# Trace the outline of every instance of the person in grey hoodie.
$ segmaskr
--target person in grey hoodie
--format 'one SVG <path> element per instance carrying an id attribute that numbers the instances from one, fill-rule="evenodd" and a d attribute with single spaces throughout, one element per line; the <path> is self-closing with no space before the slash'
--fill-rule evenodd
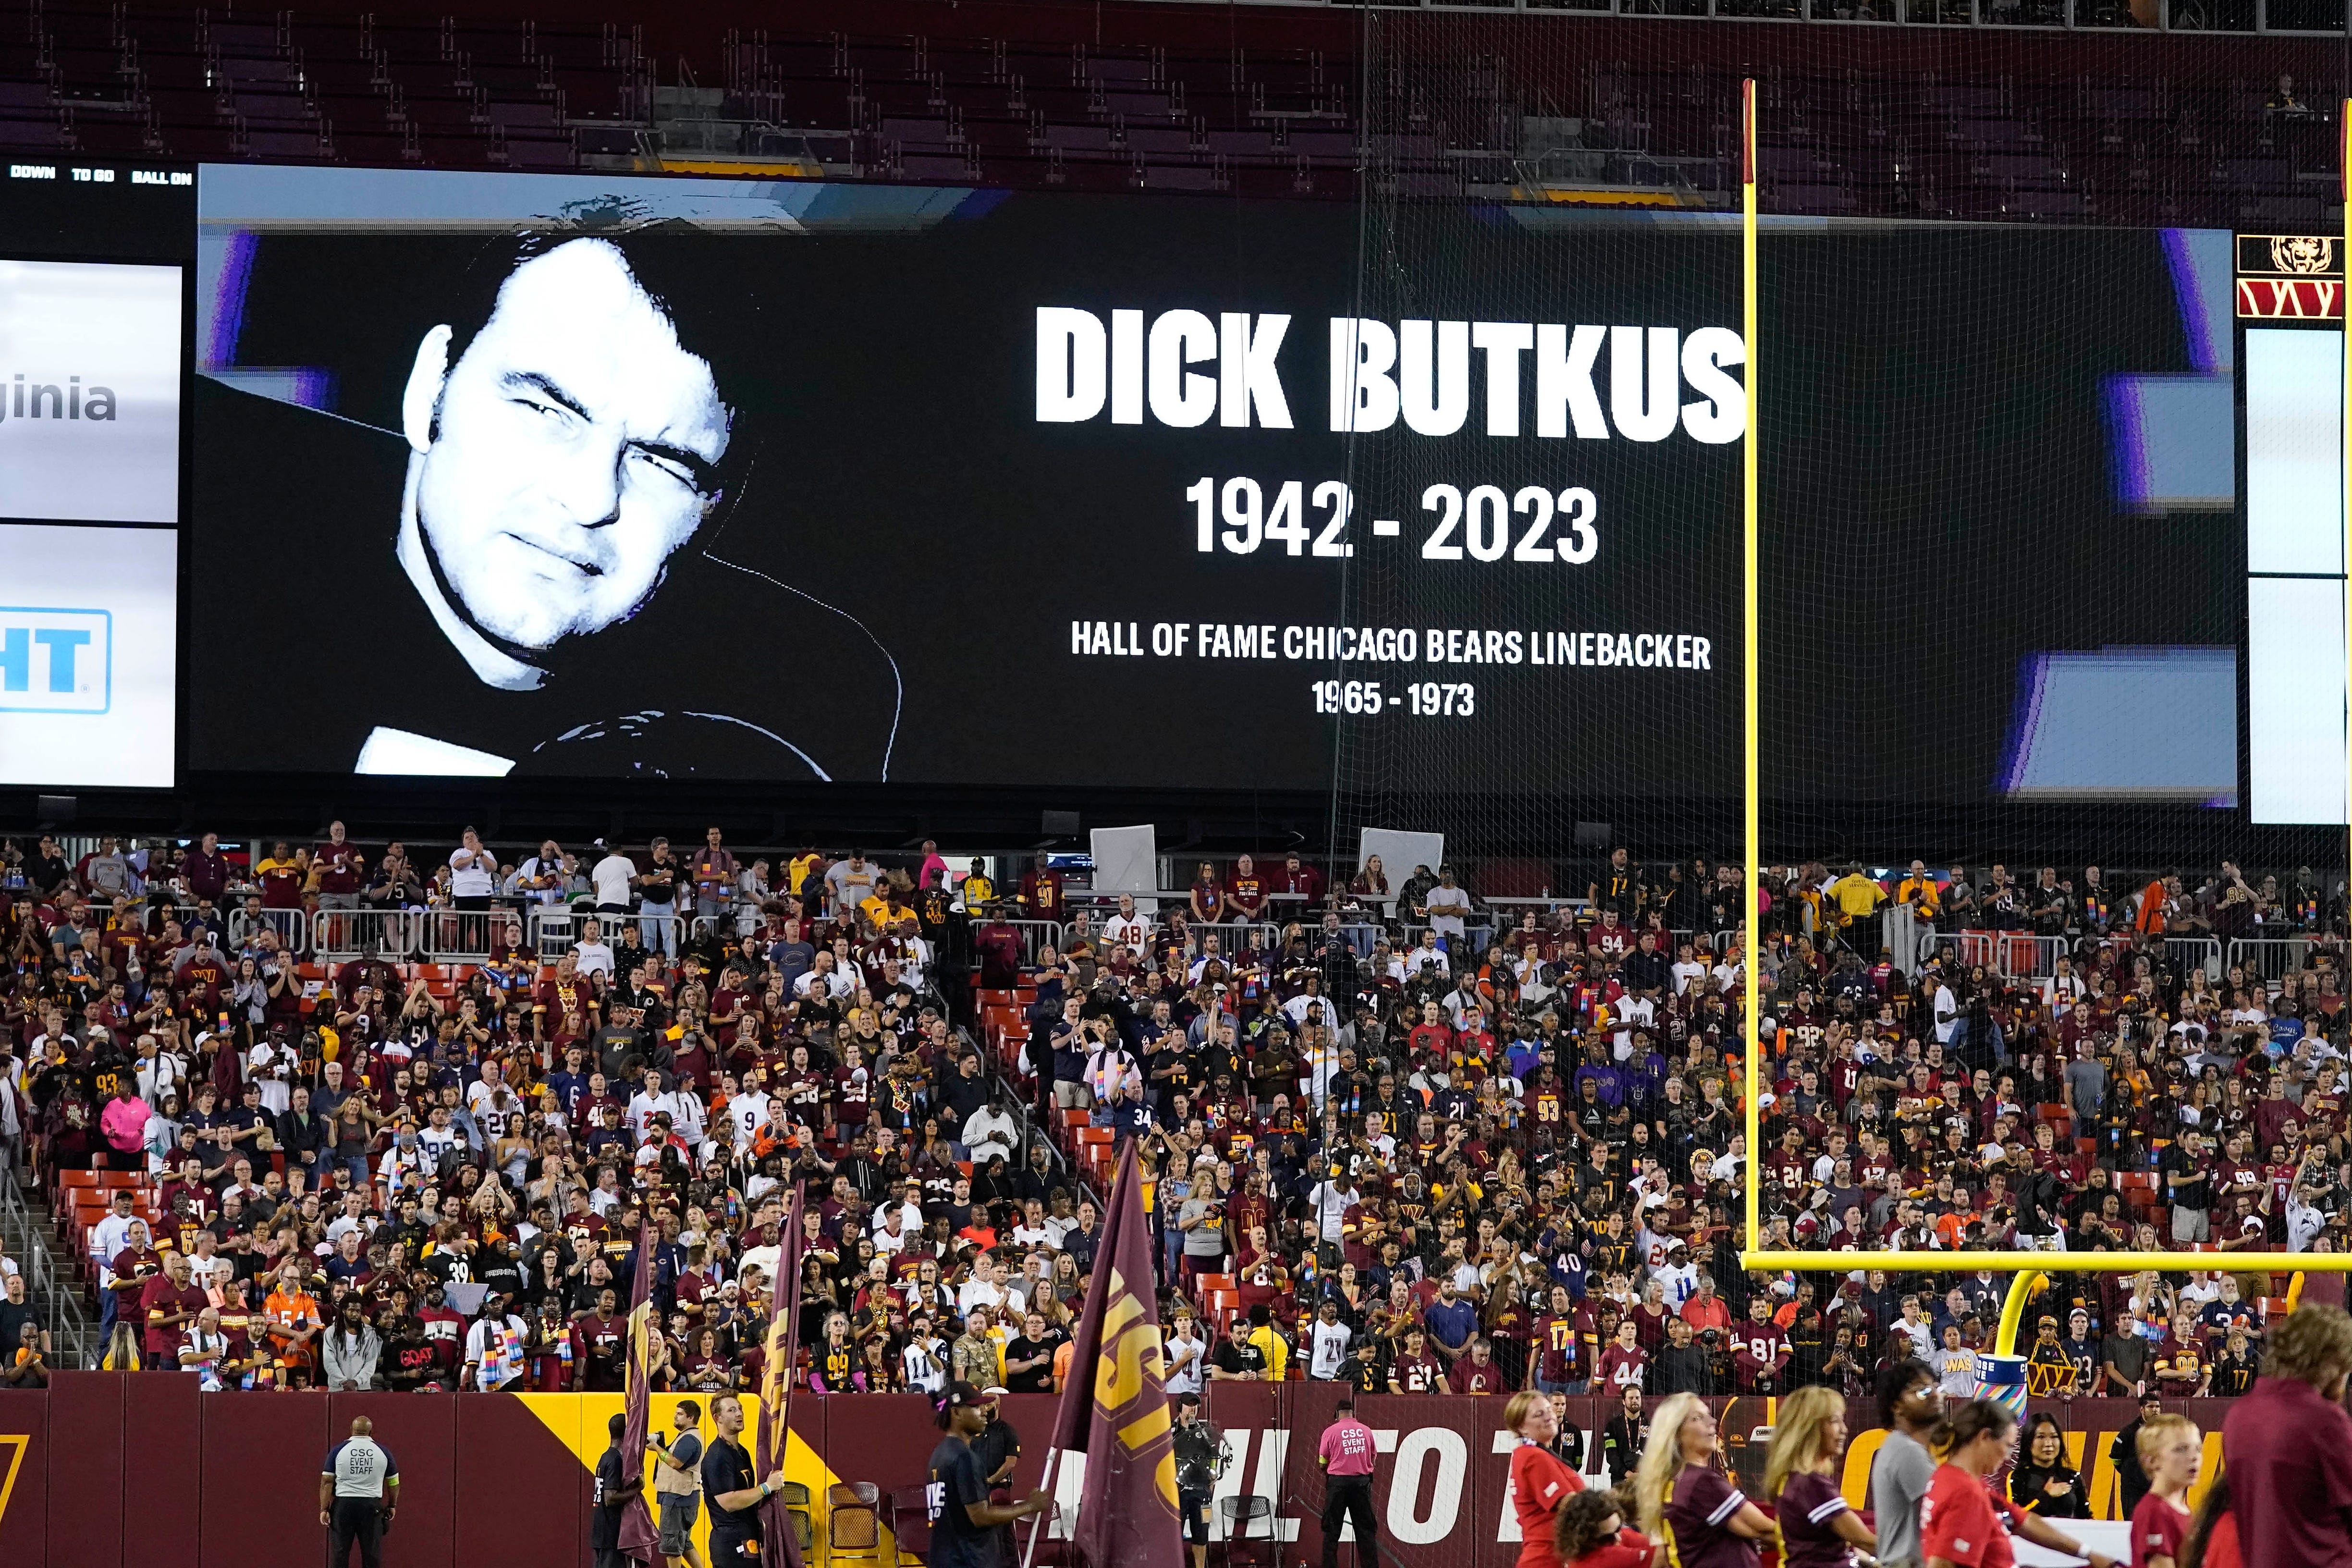
<path id="1" fill-rule="evenodd" d="M 383 1342 L 375 1328 L 365 1321 L 362 1300 L 355 1294 L 343 1298 L 334 1321 L 322 1339 L 323 1385 L 331 1392 L 367 1392 L 376 1387 L 376 1368 Z"/>
<path id="2" fill-rule="evenodd" d="M 1937 1468 L 1925 1440 L 1941 1415 L 1942 1403 L 1936 1374 L 1923 1363 L 1907 1359 L 1882 1369 L 1878 1387 L 1881 1413 L 1889 1432 L 1873 1460 L 1869 1498 L 1875 1515 L 1880 1568 L 1922 1568 L 1921 1505 Z"/>

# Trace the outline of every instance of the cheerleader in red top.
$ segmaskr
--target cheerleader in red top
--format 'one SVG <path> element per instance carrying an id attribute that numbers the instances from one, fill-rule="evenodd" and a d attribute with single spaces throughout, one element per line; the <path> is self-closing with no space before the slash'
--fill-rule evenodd
<path id="1" fill-rule="evenodd" d="M 2014 1416 L 1996 1401 L 1974 1400 L 1950 1405 L 1928 1447 L 1946 1455 L 1921 1502 L 1921 1543 L 1928 1568 L 2014 1568 L 2011 1531 L 2063 1554 L 2086 1558 L 2093 1568 L 2118 1568 L 2115 1558 L 2086 1549 L 2041 1517 L 2019 1510 L 2008 1499 L 1992 1495 L 1987 1481 L 2014 1457 L 2017 1430 Z"/>
<path id="2" fill-rule="evenodd" d="M 1523 1544 L 1517 1568 L 1561 1568 L 1555 1542 L 1554 1516 L 1562 1503 L 1584 1489 L 1581 1479 L 1547 1447 L 1559 1432 L 1558 1418 L 1548 1394 L 1528 1389 L 1513 1394 L 1504 1409 L 1504 1426 L 1520 1439 L 1510 1459 L 1509 1478 Z"/>
<path id="3" fill-rule="evenodd" d="M 1622 1493 L 1612 1490 L 1585 1490 L 1568 1499 L 1558 1510 L 1553 1545 L 1555 1559 L 1565 1568 L 1649 1568 L 1657 1549 L 1648 1537 L 1622 1524 L 1625 1505 Z"/>
<path id="4" fill-rule="evenodd" d="M 1866 1553 L 1874 1550 L 1876 1537 L 1872 1524 L 1850 1507 L 1840 1488 L 1836 1475 L 1847 1441 L 1843 1398 L 1827 1387 L 1811 1385 L 1780 1402 L 1764 1479 L 1764 1492 L 1774 1500 L 1780 1563 L 1786 1568 L 1851 1568 L 1857 1547 Z"/>
<path id="5" fill-rule="evenodd" d="M 2210 1482 L 2182 1551 L 2183 1568 L 2245 1568 L 2231 1500 L 2229 1473 L 2220 1469 Z"/>

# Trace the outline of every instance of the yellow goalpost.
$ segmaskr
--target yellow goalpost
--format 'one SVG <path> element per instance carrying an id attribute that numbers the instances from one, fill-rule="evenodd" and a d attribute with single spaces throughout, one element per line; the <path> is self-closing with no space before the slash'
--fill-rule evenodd
<path id="1" fill-rule="evenodd" d="M 1987 1270 L 2013 1271 L 1993 1353 L 2012 1356 L 2026 1305 L 2053 1272 L 2122 1273 L 2202 1267 L 2231 1272 L 2294 1272 L 2289 1299 L 2299 1295 L 2303 1273 L 2352 1273 L 2352 1255 L 2265 1251 L 2067 1253 L 2036 1250 L 1906 1252 L 1768 1251 L 1761 1248 L 1759 1158 L 1762 1069 L 1758 895 L 1760 888 L 1759 563 L 1759 325 L 1757 82 L 1751 78 L 1742 83 L 1742 283 L 1747 422 L 1744 438 L 1743 598 L 1743 766 L 1745 884 L 1740 937 L 1746 1139 L 1744 1268 L 1752 1270 L 1847 1271 L 1860 1266 L 1891 1274 Z M 2344 521 L 2346 561 L 2352 565 L 2352 352 L 2347 352 L 2344 457 L 2347 506 Z M 2352 574 L 2347 574 L 2347 682 L 2352 684 Z M 2345 169 L 2352 172 L 2352 100 L 2346 100 L 2344 120 Z M 2343 243 L 2352 256 L 2352 202 L 2347 202 Z M 2352 770 L 2352 715 L 2347 715 L 2347 770 Z M 2347 850 L 2352 850 L 2352 823 L 2347 823 Z"/>

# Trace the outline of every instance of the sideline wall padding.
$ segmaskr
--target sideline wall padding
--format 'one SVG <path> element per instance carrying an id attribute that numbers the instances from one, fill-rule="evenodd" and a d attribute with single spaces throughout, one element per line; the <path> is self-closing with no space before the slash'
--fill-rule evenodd
<path id="1" fill-rule="evenodd" d="M 48 1514 L 47 1483 L 48 1463 L 47 1422 L 47 1396 L 39 1391 L 0 1390 L 0 1563 L 36 1568 L 44 1562 Z"/>
<path id="2" fill-rule="evenodd" d="M 128 1373 L 60 1373 L 54 1379 L 46 1397 L 48 1444 L 53 1457 L 61 1449 L 70 1460 L 53 1459 L 47 1475 L 47 1517 L 57 1526 L 49 1531 L 46 1561 L 49 1568 L 123 1568 L 123 1516 L 135 1499 L 125 1494 L 127 1426 L 124 1415 Z"/>
<path id="3" fill-rule="evenodd" d="M 457 1533 L 455 1491 L 456 1469 L 450 1461 L 457 1449 L 457 1400 L 405 1394 L 340 1393 L 330 1395 L 325 1441 L 329 1446 L 348 1436 L 353 1418 L 365 1415 L 373 1425 L 373 1436 L 391 1453 L 400 1471 L 399 1508 L 393 1531 L 383 1540 L 384 1568 L 453 1568 Z"/>
<path id="4" fill-rule="evenodd" d="M 203 1442 L 200 1380 L 194 1373 L 151 1373 L 123 1380 L 125 1502 L 121 1516 L 123 1560 L 159 1563 L 187 1560 L 190 1545 L 200 1539 Z"/>
<path id="5" fill-rule="evenodd" d="M 433 1395 L 457 1406 L 456 1440 L 446 1462 L 454 1462 L 453 1495 L 457 1526 L 455 1562 L 460 1568 L 513 1568 L 519 1564 L 546 1564 L 555 1568 L 586 1562 L 583 1471 L 580 1462 L 520 1401 L 498 1394 Z"/>
<path id="6" fill-rule="evenodd" d="M 251 1568 L 259 1563 L 307 1563 L 325 1557 L 318 1510 L 318 1479 L 328 1447 L 329 1395 L 309 1394 L 224 1392 L 200 1396 L 203 1422 L 200 1471 L 203 1503 L 197 1537 L 196 1568 Z M 159 1560 L 131 1553 L 127 1541 L 123 1567 Z M 124 1374 L 136 1381 L 162 1374 Z M 185 1561 L 184 1547 L 173 1556 Z"/>
<path id="7" fill-rule="evenodd" d="M 363 1414 L 401 1466 L 403 1507 L 384 1555 L 389 1568 L 584 1568 L 593 1465 L 619 1395 L 419 1395 L 198 1392 L 193 1375 L 60 1373 L 47 1393 L 0 1392 L 0 1564 L 7 1568 L 137 1568 L 193 1558 L 199 1568 L 311 1563 L 324 1555 L 316 1490 L 325 1452 Z M 1386 1548 L 1403 1568 L 1512 1568 L 1518 1553 L 1498 1398 L 1379 1395 L 1359 1401 L 1359 1414 L 1385 1437 L 1372 1490 Z M 1334 1384 L 1223 1383 L 1207 1390 L 1207 1415 L 1223 1429 L 1233 1457 L 1217 1495 L 1270 1497 L 1286 1562 L 1318 1561 L 1323 1480 L 1313 1456 L 1340 1392 Z M 793 1402 L 796 1477 L 874 1482 L 887 1494 L 919 1484 L 938 1436 L 928 1401 L 917 1395 L 802 1395 Z M 2114 1508 L 2113 1435 L 2137 1415 L 2129 1400 L 2034 1401 L 2061 1420 L 2102 1515 Z M 1760 1469 L 1772 1401 L 1714 1399 L 1732 1466 L 1749 1485 Z M 1008 1395 L 1003 1410 L 1024 1442 L 1013 1489 L 1023 1493 L 1039 1485 L 1056 1402 L 1052 1395 Z M 2168 1402 L 2207 1432 L 2206 1475 L 2217 1465 L 2226 1401 Z M 1882 1432 L 1857 1428 L 1847 1455 L 1846 1494 L 1857 1500 Z M 1615 1400 L 1570 1398 L 1570 1415 L 1594 1447 Z M 1036 1560 L 1048 1568 L 1065 1561 L 1060 1543 L 1043 1541 Z M 675 1397 L 656 1396 L 655 1422 L 666 1426 Z"/>

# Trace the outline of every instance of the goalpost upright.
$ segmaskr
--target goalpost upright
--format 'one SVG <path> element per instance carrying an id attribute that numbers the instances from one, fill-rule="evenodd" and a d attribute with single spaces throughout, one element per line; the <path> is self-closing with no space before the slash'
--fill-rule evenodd
<path id="1" fill-rule="evenodd" d="M 1744 874 L 1740 944 L 1746 1140 L 1744 1268 L 1754 1270 L 1845 1271 L 1862 1266 L 1893 1274 L 1991 1270 L 2013 1273 L 1993 1350 L 2012 1356 L 2026 1305 L 2052 1272 L 2117 1273 L 2205 1267 L 2235 1271 L 2295 1272 L 2289 1297 L 2299 1293 L 2303 1273 L 2352 1273 L 2352 1252 L 2326 1254 L 2259 1251 L 2055 1252 L 2032 1249 L 1910 1252 L 1765 1251 L 1760 1244 L 1761 1096 L 1765 1081 L 1760 1035 L 1760 930 L 1759 519 L 1760 499 L 1758 83 L 1749 78 L 1742 82 L 1740 145 L 1743 327 L 1747 423 L 1743 444 L 1743 763 Z M 2342 440 L 2346 506 L 2342 518 L 2346 564 L 2347 804 L 2352 804 L 2352 312 L 2347 312 Z M 2346 100 L 2341 119 L 2346 188 L 2352 192 L 2352 100 Z M 2345 206 L 2344 255 L 2352 258 L 2352 199 Z M 2352 809 L 2347 809 L 2347 868 L 2352 868 Z"/>

